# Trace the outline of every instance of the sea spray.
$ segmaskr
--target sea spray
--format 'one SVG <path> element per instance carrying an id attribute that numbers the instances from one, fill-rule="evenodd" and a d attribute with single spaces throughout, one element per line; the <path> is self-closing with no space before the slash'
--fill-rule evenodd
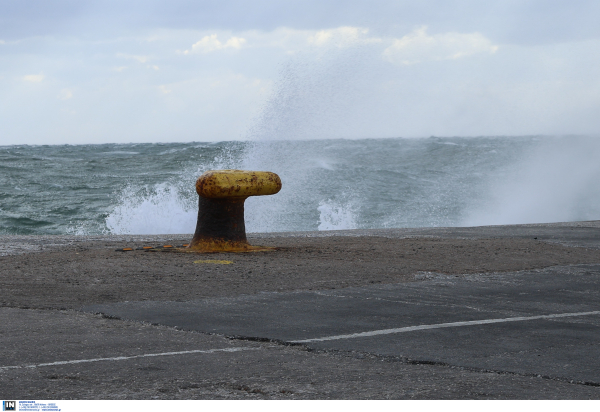
<path id="1" fill-rule="evenodd" d="M 467 211 L 467 216 L 463 221 L 463 225 L 509 224 L 591 220 L 600 219 L 600 151 L 600 137 L 565 136 L 537 138 L 534 145 L 525 150 L 512 162 L 488 177 L 482 197 L 483 201 L 474 209 Z"/>
<path id="2" fill-rule="evenodd" d="M 337 221 L 327 205 L 332 201 L 337 202 L 336 210 L 343 209 L 350 213 L 350 206 L 340 203 L 344 193 L 353 191 L 358 176 L 348 175 L 345 165 L 347 153 L 340 153 L 330 149 L 338 143 L 331 138 L 347 136 L 361 116 L 355 116 L 355 109 L 361 106 L 361 79 L 374 75 L 369 62 L 374 60 L 366 58 L 368 51 L 360 39 L 360 33 L 350 37 L 334 32 L 330 41 L 303 52 L 298 53 L 283 64 L 272 92 L 247 132 L 248 143 L 245 149 L 242 165 L 244 169 L 273 171 L 282 178 L 283 186 L 277 196 L 252 199 L 246 202 L 247 230 L 259 232 L 315 230 L 325 230 L 329 228 L 356 227 L 356 220 L 342 219 L 347 223 L 332 223 L 332 219 Z"/>

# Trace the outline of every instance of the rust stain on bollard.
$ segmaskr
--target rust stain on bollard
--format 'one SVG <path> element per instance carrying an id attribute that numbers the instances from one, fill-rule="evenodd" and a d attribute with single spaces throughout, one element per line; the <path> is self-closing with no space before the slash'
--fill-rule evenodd
<path id="1" fill-rule="evenodd" d="M 195 234 L 187 250 L 195 252 L 244 252 L 274 250 L 274 248 L 249 245 L 246 238 L 244 215 L 244 202 L 250 196 L 273 195 L 281 190 L 281 181 L 278 175 L 272 172 L 233 170 L 215 170 L 206 172 L 197 179 L 196 190 L 199 196 L 199 207 L 197 224 Z"/>

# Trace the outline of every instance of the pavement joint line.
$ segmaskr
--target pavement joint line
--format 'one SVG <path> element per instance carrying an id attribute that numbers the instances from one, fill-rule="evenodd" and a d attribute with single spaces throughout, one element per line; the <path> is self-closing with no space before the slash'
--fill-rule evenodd
<path id="1" fill-rule="evenodd" d="M 316 291 L 315 294 L 320 296 L 324 296 L 338 298 L 356 299 L 367 300 L 373 300 L 389 302 L 396 303 L 401 303 L 409 305 L 424 306 L 431 306 L 438 307 L 442 306 L 455 308 L 454 307 L 471 309 L 475 311 L 483 311 L 485 310 L 477 307 L 460 304 L 442 304 L 438 302 L 434 301 L 427 301 L 421 300 L 417 301 L 403 300 L 399 300 L 376 297 L 366 297 L 349 295 L 330 294 Z"/>
<path id="2" fill-rule="evenodd" d="M 297 343 L 299 344 L 315 342 L 357 338 L 408 332 L 422 330 L 478 325 L 499 323 L 546 319 L 550 319 L 570 317 L 596 315 L 600 315 L 600 311 L 592 311 L 590 312 L 583 312 L 543 315 L 524 317 L 518 317 L 494 319 L 489 319 L 470 321 L 466 321 L 436 324 L 412 326 L 408 327 L 397 328 L 378 330 L 349 334 L 290 341 L 290 343 Z"/>
<path id="3" fill-rule="evenodd" d="M 233 348 L 212 349 L 204 350 L 197 350 L 181 351 L 146 354 L 128 356 L 124 356 L 101 358 L 84 359 L 52 362 L 28 365 L 4 366 L 0 367 L 0 371 L 14 369 L 36 368 L 41 367 L 65 365 L 83 363 L 88 363 L 104 361 L 120 361 L 133 359 L 150 357 L 169 356 L 189 354 L 200 353 L 209 354 L 219 352 L 237 352 L 247 350 L 258 350 L 261 348 L 255 347 L 235 347 Z"/>

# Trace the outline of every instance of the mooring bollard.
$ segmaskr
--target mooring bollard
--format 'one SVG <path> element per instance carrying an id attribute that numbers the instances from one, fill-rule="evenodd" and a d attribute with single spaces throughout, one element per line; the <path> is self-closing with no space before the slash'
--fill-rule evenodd
<path id="1" fill-rule="evenodd" d="M 214 170 L 206 172 L 199 177 L 196 183 L 196 190 L 199 196 L 199 207 L 197 224 L 194 236 L 187 249 L 196 252 L 243 252 L 267 250 L 274 249 L 268 247 L 252 246 L 247 242 L 244 217 L 244 202 L 250 196 L 272 195 L 279 192 L 282 186 L 279 176 L 271 172 L 235 170 Z"/>

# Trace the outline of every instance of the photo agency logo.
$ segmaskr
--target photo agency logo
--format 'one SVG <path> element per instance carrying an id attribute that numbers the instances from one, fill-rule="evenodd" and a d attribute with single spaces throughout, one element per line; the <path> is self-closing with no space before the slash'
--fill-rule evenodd
<path id="1" fill-rule="evenodd" d="M 16 401 L 3 401 L 3 411 L 16 411 Z"/>

